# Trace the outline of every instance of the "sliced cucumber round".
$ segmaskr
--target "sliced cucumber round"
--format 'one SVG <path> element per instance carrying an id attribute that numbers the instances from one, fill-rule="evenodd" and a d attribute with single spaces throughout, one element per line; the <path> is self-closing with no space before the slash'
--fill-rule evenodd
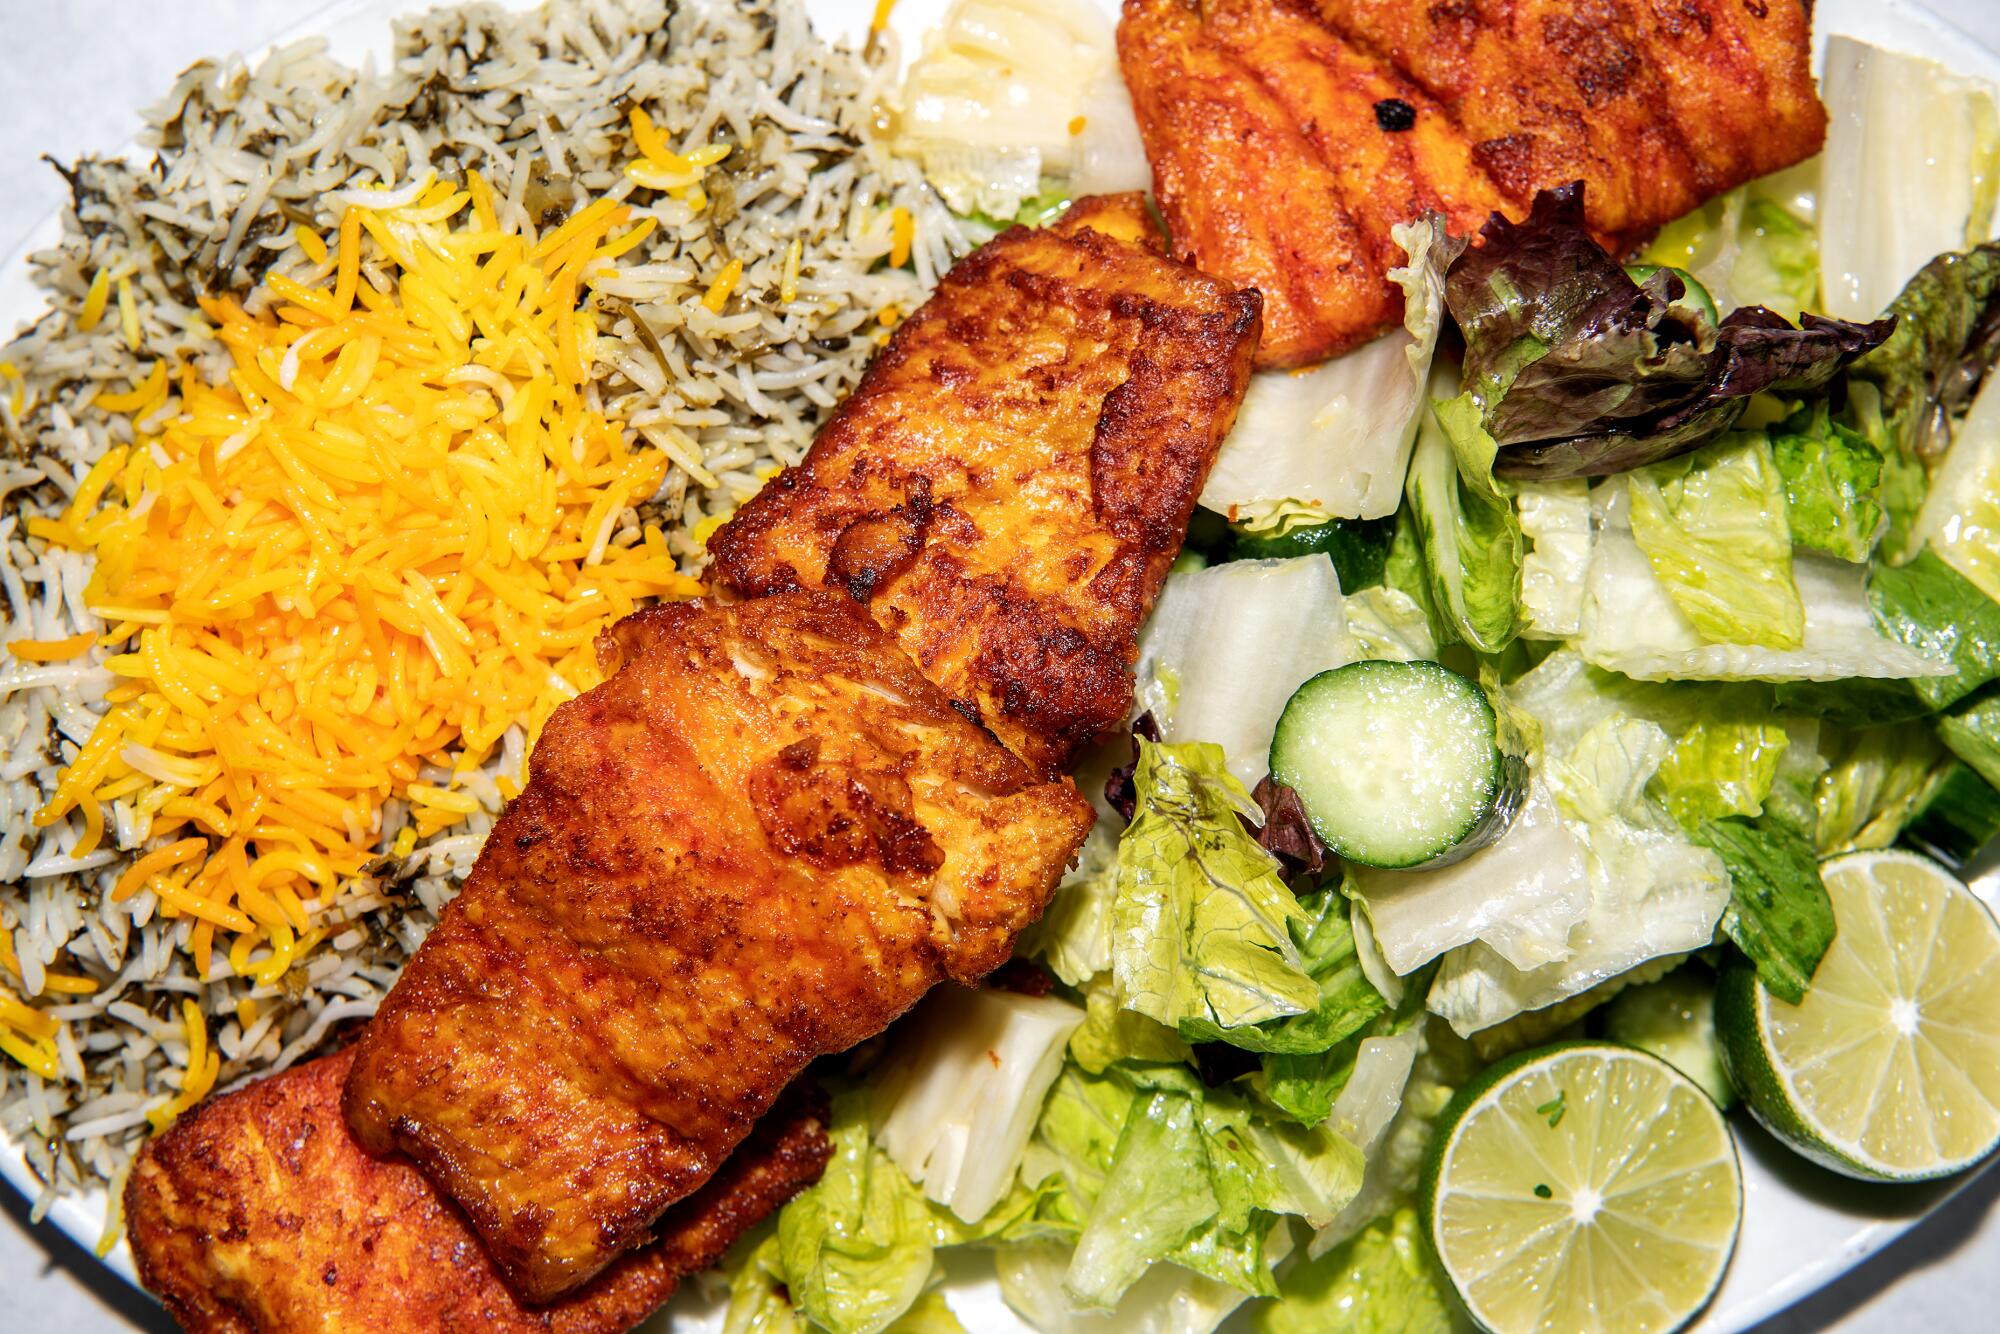
<path id="1" fill-rule="evenodd" d="M 1312 826 L 1329 848 L 1344 859 L 1375 867 L 1401 869 L 1447 865 L 1492 842 L 1503 833 L 1526 797 L 1526 764 L 1500 747 L 1494 710 L 1476 683 L 1431 661 L 1398 662 L 1369 660 L 1319 673 L 1297 689 L 1278 721 L 1269 757 L 1272 777 L 1297 791 Z"/>
<path id="2" fill-rule="evenodd" d="M 1255 533 L 1232 525 L 1233 541 L 1228 554 L 1230 560 L 1288 558 L 1325 552 L 1334 563 L 1344 594 L 1382 583 L 1394 532 L 1394 518 L 1367 520 L 1337 518 L 1321 524 L 1293 528 L 1281 533 Z"/>

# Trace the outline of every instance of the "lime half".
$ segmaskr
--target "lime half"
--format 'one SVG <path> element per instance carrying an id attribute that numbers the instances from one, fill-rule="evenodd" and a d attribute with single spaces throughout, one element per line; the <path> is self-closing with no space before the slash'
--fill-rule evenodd
<path id="1" fill-rule="evenodd" d="M 1836 1171 L 1865 1179 L 1905 1181 L 1948 1175 L 1979 1161 L 2000 1142 L 2000 928 L 1987 908 L 1957 879 L 1929 859 L 1901 851 L 1870 851 L 1830 859 L 1820 868 L 1833 905 L 1838 934 L 1797 1007 L 1768 994 L 1747 966 L 1730 969 L 1718 990 L 1716 1018 L 1726 1065 L 1759 1121 L 1797 1151 Z"/>
<path id="2" fill-rule="evenodd" d="M 1461 1091 L 1440 1118 L 1423 1192 L 1427 1232 L 1470 1315 L 1495 1334 L 1545 1330 L 1663 1334 L 1687 1323 L 1707 1304 L 1728 1265 L 1740 1223 L 1742 1187 L 1735 1147 L 1720 1111 L 1699 1087 L 1664 1061 L 1630 1047 L 1586 1042 L 1545 1047 L 1498 1063 Z"/>

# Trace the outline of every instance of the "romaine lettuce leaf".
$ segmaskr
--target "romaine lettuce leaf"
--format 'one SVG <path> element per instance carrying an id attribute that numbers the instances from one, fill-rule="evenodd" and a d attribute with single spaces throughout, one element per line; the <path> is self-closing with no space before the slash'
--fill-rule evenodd
<path id="1" fill-rule="evenodd" d="M 1066 874 L 1043 916 L 1020 936 L 1016 949 L 1024 956 L 1039 957 L 1063 983 L 1078 987 L 1111 967 L 1110 912 L 1116 889 L 1116 862 L 1119 831 L 1101 811 L 1079 852 L 1077 866 Z"/>
<path id="2" fill-rule="evenodd" d="M 1226 1229 L 1236 1232 L 1247 1228 L 1252 1209 L 1300 1216 L 1315 1228 L 1327 1224 L 1354 1198 L 1361 1184 L 1364 1162 L 1362 1148 L 1330 1125 L 1312 1126 L 1265 1118 L 1261 1108 L 1227 1087 L 1205 1092 L 1200 1118 Z"/>
<path id="3" fill-rule="evenodd" d="M 1579 630 L 1591 548 L 1591 506 L 1587 483 L 1581 478 L 1541 482 L 1523 481 L 1514 488 L 1519 524 L 1531 546 L 1522 562 L 1521 601 L 1524 634 L 1538 638 L 1567 639 Z"/>
<path id="4" fill-rule="evenodd" d="M 1686 455 L 1634 471 L 1628 476 L 1631 532 L 1663 587 L 1686 618 L 1706 640 L 1796 650 L 1803 640 L 1804 613 L 1791 571 L 1792 538 L 1788 524 L 1784 480 L 1776 468 L 1769 443 L 1757 434 L 1736 434 Z"/>
<path id="5" fill-rule="evenodd" d="M 1398 1124 L 1424 1112 L 1424 1097 L 1411 1098 L 1415 1069 L 1427 1050 L 1427 1022 L 1421 1013 L 1400 1018 L 1400 1026 L 1387 1035 L 1366 1037 L 1359 1042 L 1350 1074 L 1334 1099 L 1325 1126 L 1355 1145 L 1363 1155 L 1364 1167 L 1361 1188 L 1329 1223 L 1314 1235 L 1313 1251 L 1323 1252 L 1380 1214 L 1404 1185 L 1391 1141 Z"/>
<path id="6" fill-rule="evenodd" d="M 1828 39 L 1821 85 L 1830 118 L 1821 162 L 1820 223 L 1826 309 L 1836 316 L 1865 320 L 1882 311 L 1913 274 L 1938 254 L 1959 250 L 1992 234 L 1995 184 L 2000 182 L 2000 127 L 1991 86 L 1958 76 L 1936 62 L 1836 34 Z"/>
<path id="7" fill-rule="evenodd" d="M 1912 530 L 1912 542 L 1927 544 L 1929 549 L 1992 599 L 2000 600 L 2000 375 L 1988 376 L 1953 435 L 1951 445 L 1931 476 L 1929 490 Z"/>
<path id="8" fill-rule="evenodd" d="M 1580 184 L 1538 194 L 1527 220 L 1517 225 L 1498 215 L 1484 228 L 1482 244 L 1457 258 L 1447 275 L 1447 302 L 1467 341 L 1463 376 L 1500 451 L 1494 468 L 1501 476 L 1548 478 L 1601 475 L 1637 467 L 1697 448 L 1734 425 L 1752 394 L 1767 390 L 1800 393 L 1817 388 L 1890 333 L 1888 323 L 1853 324 L 1806 314 L 1799 328 L 1763 307 L 1743 306 L 1716 324 L 1679 299 L 1684 284 L 1666 269 L 1637 284 L 1591 237 L 1585 225 Z"/>
<path id="9" fill-rule="evenodd" d="M 1590 664 L 1639 679 L 1768 680 L 1843 681 L 1859 677 L 1902 679 L 1936 674 L 1947 668 L 1878 633 L 1865 598 L 1866 571 L 1860 566 L 1808 553 L 1794 552 L 1791 573 L 1804 614 L 1803 636 L 1797 649 L 1773 649 L 1753 644 L 1708 642 L 1680 610 L 1633 537 L 1623 480 L 1600 486 L 1594 495 L 1599 521 L 1578 647 Z"/>
<path id="10" fill-rule="evenodd" d="M 2000 789 L 2000 694 L 1989 692 L 1939 721 L 1937 735 L 1949 749 L 1991 785 Z"/>
<path id="11" fill-rule="evenodd" d="M 1170 1064 L 1190 1062 L 1193 1053 L 1177 1031 L 1135 1011 L 1119 1007 L 1110 985 L 1099 982 L 1086 991 L 1086 1020 L 1070 1038 L 1069 1056 L 1083 1071 L 1100 1075 L 1118 1061 Z"/>
<path id="12" fill-rule="evenodd" d="M 1308 502 L 1327 517 L 1372 518 L 1393 514 L 1399 503 L 1443 313 L 1444 271 L 1466 243 L 1447 235 L 1441 219 L 1433 215 L 1391 229 L 1411 263 L 1388 274 L 1406 293 L 1404 328 L 1307 371 L 1266 371 L 1253 376 L 1234 427 L 1221 448 L 1201 495 L 1202 506 L 1233 517 L 1278 501 Z"/>
<path id="13" fill-rule="evenodd" d="M 1324 1255 L 1293 1266 L 1280 1282 L 1280 1301 L 1257 1308 L 1253 1326 L 1262 1334 L 1320 1334 L 1334 1329 L 1355 1334 L 1445 1334 L 1473 1328 L 1452 1299 L 1449 1285 L 1423 1241 L 1414 1209 L 1407 1208 L 1372 1224 Z"/>
<path id="14" fill-rule="evenodd" d="M 1806 834 L 1779 820 L 1730 818 L 1705 822 L 1692 836 L 1718 854 L 1727 865 L 1733 889 L 1722 927 L 1756 967 L 1759 979 L 1774 995 L 1796 1004 L 1803 999 L 1822 956 L 1834 938 L 1835 924 L 1830 902 L 1819 873 L 1815 849 Z"/>
<path id="15" fill-rule="evenodd" d="M 1298 900 L 1304 916 L 1293 920 L 1289 927 L 1306 972 L 1318 986 L 1318 1004 L 1309 1012 L 1252 1026 L 1223 1029 L 1197 1017 L 1182 1020 L 1180 1034 L 1192 1041 L 1225 1041 L 1242 1048 L 1265 1053 L 1306 1055 L 1325 1051 L 1358 1030 L 1386 1008 L 1387 1003 L 1363 975 L 1349 923 L 1349 901 L 1337 888 L 1324 888 Z"/>
<path id="16" fill-rule="evenodd" d="M 1395 588 L 1377 585 L 1346 597 L 1347 626 L 1359 657 L 1403 661 L 1435 659 L 1438 651 L 1424 607 L 1407 594 Z"/>
<path id="17" fill-rule="evenodd" d="M 1827 739 L 1829 766 L 1817 779 L 1814 792 L 1813 840 L 1817 853 L 1823 857 L 1846 851 L 1885 848 L 1894 843 L 1942 758 L 1942 750 L 1927 729 L 1906 726 L 1871 728 L 1863 731 L 1830 735 Z"/>
<path id="18" fill-rule="evenodd" d="M 1739 226 L 1739 250 L 1728 283 L 1728 300 L 1733 304 L 1763 306 L 1794 322 L 1806 309 L 1820 309 L 1820 262 L 1817 232 L 1813 226 L 1798 219 L 1775 202 L 1752 196 L 1745 199 Z"/>
<path id="19" fill-rule="evenodd" d="M 876 1080 L 876 1138 L 893 1162 L 922 1188 L 924 1195 L 969 1224 L 986 1216 L 1013 1186 L 1016 1166 L 1036 1124 L 1045 1096 L 1059 1073 L 1069 1041 L 1087 1017 L 1080 1007 L 1052 996 L 1033 997 L 1000 990 L 946 986 L 928 996 L 917 1016 L 904 1024 L 891 1062 Z"/>
<path id="20" fill-rule="evenodd" d="M 1492 476 L 1494 445 L 1481 427 L 1477 408 L 1466 394 L 1435 400 L 1421 425 L 1406 488 L 1426 567 L 1432 603 L 1454 637 L 1481 652 L 1498 653 L 1518 632 L 1523 537 L 1511 502 Z"/>
<path id="21" fill-rule="evenodd" d="M 911 1307 L 928 1284 L 932 1271 L 933 1247 L 931 1213 L 918 1188 L 870 1139 L 865 1092 L 851 1091 L 835 1097 L 830 1128 L 833 1153 L 820 1180 L 792 1200 L 780 1212 L 777 1231 L 778 1255 L 792 1306 L 827 1334 L 878 1334 Z"/>
<path id="22" fill-rule="evenodd" d="M 1200 570 L 1170 575 L 1141 637 L 1137 670 L 1141 708 L 1153 713 L 1167 742 L 1210 742 L 1221 747 L 1231 773 L 1248 788 L 1269 772 L 1268 754 L 1278 718 L 1297 687 L 1316 673 L 1353 661 L 1357 653 L 1345 621 L 1344 601 L 1334 566 L 1324 554 L 1277 560 L 1234 561 Z"/>
<path id="23" fill-rule="evenodd" d="M 807 1334 L 808 1326 L 792 1305 L 788 1295 L 788 1280 L 778 1256 L 778 1240 L 774 1230 L 753 1248 L 730 1277 L 728 1302 L 723 1325 L 723 1334 Z"/>
<path id="24" fill-rule="evenodd" d="M 1952 667 L 1948 674 L 1915 678 L 1910 685 L 1930 709 L 1944 709 L 2000 676 L 2000 606 L 1951 566 L 1927 549 L 1905 565 L 1878 565 L 1868 584 L 1869 602 L 1880 631 L 1921 655 Z"/>
<path id="25" fill-rule="evenodd" d="M 1260 814 L 1244 788 L 1224 767 L 1221 749 L 1205 743 L 1165 744 L 1138 740 L 1135 818 L 1119 843 L 1112 919 L 1114 982 L 1119 1003 L 1172 1028 L 1196 1019 L 1209 1031 L 1232 1030 L 1314 1010 L 1321 994 L 1288 928 L 1306 916 L 1281 879 L 1277 862 L 1245 832 L 1239 817 Z"/>
<path id="26" fill-rule="evenodd" d="M 1883 466 L 1882 454 L 1859 433 L 1833 419 L 1825 399 L 1815 399 L 1771 431 L 1773 460 L 1783 480 L 1789 528 L 1793 541 L 1843 560 L 1862 561 L 1869 557 L 1882 530 L 1887 514 L 1879 499 Z"/>
<path id="27" fill-rule="evenodd" d="M 1910 533 L 1926 494 L 1928 469 L 1948 450 L 1956 420 L 1969 405 L 2000 349 L 2000 245 L 1986 244 L 1964 253 L 1939 255 L 1916 274 L 1889 308 L 1898 324 L 1888 340 L 1854 364 L 1845 419 L 1885 454 L 1883 497 L 1892 525 L 1883 545 L 1893 558 L 1906 557 L 1913 545 Z"/>
<path id="28" fill-rule="evenodd" d="M 1683 828 L 1693 828 L 1708 820 L 1734 816 L 1755 817 L 1762 814 L 1765 798 L 1771 794 L 1780 761 L 1791 741 L 1785 729 L 1772 722 L 1705 722 L 1696 724 L 1671 745 L 1653 781 L 1668 812 Z"/>
<path id="29" fill-rule="evenodd" d="M 1186 1095 L 1156 1090 L 1132 1105 L 1111 1156 L 1110 1166 L 1073 1253 L 1065 1283 L 1068 1294 L 1082 1306 L 1110 1310 L 1156 1259 L 1182 1248 L 1219 1215 L 1221 1207 L 1209 1177 L 1197 1102 Z"/>

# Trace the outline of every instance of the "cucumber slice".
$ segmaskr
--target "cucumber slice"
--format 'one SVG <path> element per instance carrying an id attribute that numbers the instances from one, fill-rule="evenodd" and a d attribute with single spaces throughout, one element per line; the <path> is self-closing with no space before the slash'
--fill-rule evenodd
<path id="1" fill-rule="evenodd" d="M 1962 762 L 1953 761 L 1934 781 L 1913 810 L 1901 834 L 1904 840 L 1928 851 L 1954 870 L 1964 865 L 2000 832 L 2000 794 L 1980 775 Z"/>
<path id="2" fill-rule="evenodd" d="M 1257 534 L 1234 526 L 1228 560 L 1288 558 L 1325 552 L 1334 564 L 1343 594 L 1381 584 L 1395 530 L 1394 516 L 1376 520 L 1334 519 L 1322 524 L 1298 527 L 1276 534 Z"/>
<path id="3" fill-rule="evenodd" d="M 1526 797 L 1527 765 L 1498 745 L 1495 712 L 1476 683 L 1435 663 L 1368 660 L 1320 673 L 1297 688 L 1278 721 L 1269 758 L 1273 778 L 1297 791 L 1314 830 L 1336 855 L 1365 865 L 1393 869 L 1448 866 L 1503 834 Z"/>

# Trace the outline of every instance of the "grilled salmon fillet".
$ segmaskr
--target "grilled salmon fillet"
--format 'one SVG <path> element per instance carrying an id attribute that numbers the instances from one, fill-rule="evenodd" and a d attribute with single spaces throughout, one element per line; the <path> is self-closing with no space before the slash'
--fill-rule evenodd
<path id="1" fill-rule="evenodd" d="M 798 465 L 777 476 L 709 539 L 714 581 L 751 598 L 793 588 L 834 589 L 869 611 L 964 712 L 987 726 L 1044 776 L 1061 772 L 1084 744 L 1126 721 L 1138 633 L 1176 552 L 1220 440 L 1234 421 L 1259 333 L 1259 299 L 1164 256 L 1138 196 L 1083 201 L 1051 229 L 1012 228 L 952 268 L 928 301 L 900 326 Z"/>
<path id="2" fill-rule="evenodd" d="M 682 1277 L 713 1265 L 736 1238 L 818 1177 L 830 1155 L 824 1096 L 809 1086 L 786 1095 L 706 1186 L 662 1217 L 651 1245 L 626 1257 L 590 1284 L 550 1307 L 526 1307 L 509 1291 L 462 1217 L 409 1162 L 369 1154 L 350 1136 L 340 1110 L 341 1089 L 352 1062 L 351 1049 L 271 1076 L 204 1104 L 140 1151 L 125 1190 L 129 1241 L 141 1280 L 189 1334 L 276 1334 L 280 1331 L 354 1331 L 358 1334 L 542 1334 L 594 1334 L 631 1328 L 668 1299 Z"/>
<path id="3" fill-rule="evenodd" d="M 1809 157 L 1821 147 L 1826 120 L 1809 72 L 1810 22 L 1803 0 L 1124 0 L 1119 54 L 1177 255 L 1233 282 L 1258 288 L 1268 300 L 1259 366 L 1300 365 L 1354 347 L 1400 318 L 1402 304 L 1382 275 L 1403 261 L 1388 228 L 1430 209 L 1443 213 L 1456 233 L 1471 234 L 1490 210 L 1521 218 L 1538 190 L 1585 180 L 1588 224 L 1613 247 L 1624 246 L 1721 192 Z M 1354 293 L 1355 273 L 1373 269 L 1371 289 Z"/>
<path id="4" fill-rule="evenodd" d="M 974 981 L 1007 959 L 1016 933 L 1038 916 L 1093 819 L 1070 783 L 1047 783 L 961 714 L 845 593 L 806 590 L 728 606 L 702 601 L 655 606 L 618 622 L 598 645 L 611 679 L 554 712 L 530 758 L 530 782 L 497 822 L 471 875 L 359 1041 L 344 1100 L 349 1124 L 370 1151 L 406 1151 L 461 1208 L 511 1286 L 529 1301 L 546 1301 L 578 1287 L 647 1237 L 661 1212 L 702 1185 L 806 1063 L 878 1033 L 942 978 Z"/>

